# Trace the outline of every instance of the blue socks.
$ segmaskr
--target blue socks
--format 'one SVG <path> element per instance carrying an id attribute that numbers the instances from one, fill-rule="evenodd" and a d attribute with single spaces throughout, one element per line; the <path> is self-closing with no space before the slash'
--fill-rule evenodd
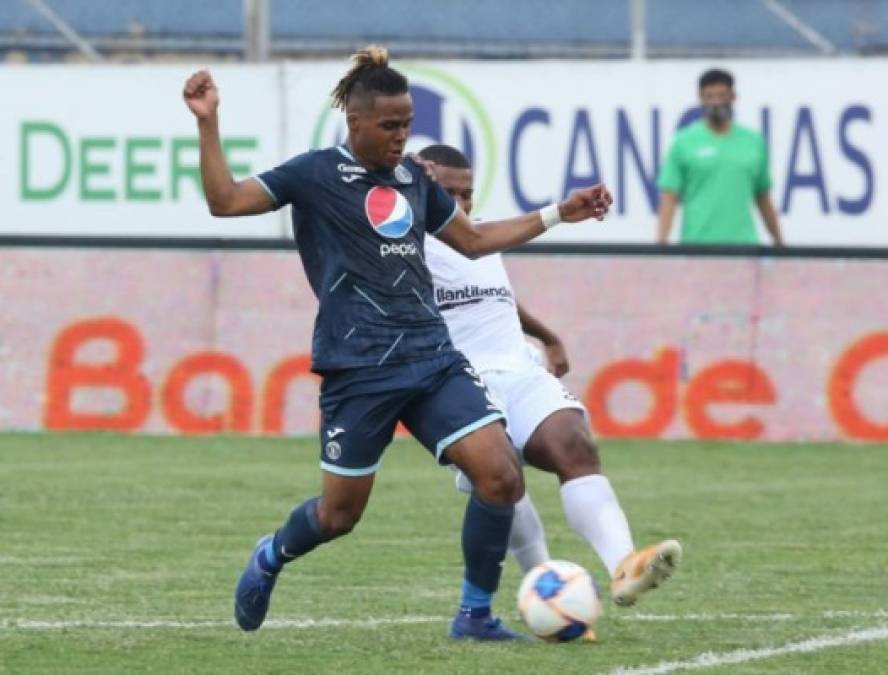
<path id="1" fill-rule="evenodd" d="M 490 615 L 491 611 L 492 593 L 485 591 L 466 580 L 463 581 L 462 596 L 460 611 L 461 614 L 470 618 L 485 618 Z"/>
<path id="2" fill-rule="evenodd" d="M 491 600 L 498 587 L 507 550 L 514 509 L 513 505 L 501 506 L 485 503 L 472 494 L 468 502 L 465 513 L 462 534 L 462 545 L 465 563 L 465 578 L 462 592 L 461 613 L 472 618 L 482 618 L 489 616 Z M 292 511 L 287 521 L 276 533 L 272 541 L 261 550 L 258 557 L 259 566 L 270 574 L 277 574 L 285 564 L 311 551 L 332 538 L 323 531 L 318 520 L 317 509 L 319 498 L 315 497 L 307 500 Z"/>
<path id="3" fill-rule="evenodd" d="M 318 521 L 317 510 L 318 496 L 307 500 L 293 510 L 290 515 L 287 522 L 277 531 L 272 541 L 263 548 L 258 557 L 259 566 L 265 571 L 273 574 L 279 572 L 285 564 L 309 552 L 321 544 L 328 541 L 332 538 L 323 532 Z"/>
<path id="4" fill-rule="evenodd" d="M 465 563 L 465 575 L 460 612 L 473 618 L 481 618 L 489 615 L 492 596 L 497 590 L 502 571 L 502 564 L 505 559 L 514 511 L 514 506 L 498 506 L 483 502 L 473 494 L 468 501 L 463 523 L 462 544 Z"/>

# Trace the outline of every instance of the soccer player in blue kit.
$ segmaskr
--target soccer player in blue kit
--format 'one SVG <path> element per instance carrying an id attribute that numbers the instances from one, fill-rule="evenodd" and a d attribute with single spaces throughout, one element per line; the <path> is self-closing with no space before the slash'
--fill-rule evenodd
<path id="1" fill-rule="evenodd" d="M 592 186 L 538 212 L 496 222 L 473 224 L 447 192 L 427 176 L 423 167 L 403 156 L 414 112 L 406 78 L 390 67 L 385 49 L 371 47 L 354 54 L 352 67 L 333 90 L 333 105 L 345 111 L 348 133 L 345 144 L 305 153 L 255 177 L 234 182 L 221 150 L 218 116 L 219 94 L 208 71 L 196 72 L 185 84 L 183 95 L 199 126 L 201 177 L 210 212 L 219 217 L 261 214 L 289 204 L 301 261 L 319 304 L 312 344 L 312 369 L 320 375 L 322 493 L 297 506 L 276 533 L 259 539 L 235 590 L 235 618 L 242 630 L 257 630 L 266 617 L 273 588 L 284 565 L 353 529 L 365 509 L 381 458 L 400 420 L 440 464 L 454 464 L 472 481 L 473 489 L 464 518 L 462 541 L 465 569 L 461 607 L 451 624 L 451 637 L 500 641 L 518 637 L 491 614 L 490 605 L 501 575 L 515 504 L 524 493 L 522 470 L 505 433 L 502 414 L 465 358 L 454 348 L 434 300 L 431 278 L 423 258 L 423 236 L 428 232 L 468 257 L 478 257 L 524 243 L 559 223 L 604 218 L 612 199 L 604 185 Z"/>

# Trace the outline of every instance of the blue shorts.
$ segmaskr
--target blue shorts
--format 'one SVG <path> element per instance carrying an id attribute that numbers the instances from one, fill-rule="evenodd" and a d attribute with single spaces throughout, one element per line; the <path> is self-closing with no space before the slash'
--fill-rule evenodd
<path id="1" fill-rule="evenodd" d="M 443 454 L 447 447 L 476 430 L 493 422 L 504 419 L 504 415 L 489 397 L 486 387 L 460 352 L 448 352 L 430 359 L 414 362 L 327 372 L 321 384 L 321 469 L 340 475 L 355 476 L 372 474 L 379 468 L 383 452 L 392 439 L 398 422 L 402 421 L 415 438 L 443 464 L 450 463 Z"/>

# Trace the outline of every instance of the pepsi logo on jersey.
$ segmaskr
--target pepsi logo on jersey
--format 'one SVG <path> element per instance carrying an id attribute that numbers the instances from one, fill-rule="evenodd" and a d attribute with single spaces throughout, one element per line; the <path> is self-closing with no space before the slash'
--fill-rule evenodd
<path id="1" fill-rule="evenodd" d="M 365 210 L 369 223 L 377 233 L 387 238 L 400 238 L 406 235 L 413 225 L 413 211 L 407 199 L 399 192 L 391 187 L 383 186 L 375 186 L 368 191 L 365 200 Z"/>
<path id="2" fill-rule="evenodd" d="M 379 248 L 380 256 L 385 257 L 391 255 L 397 255 L 403 257 L 413 255 L 417 255 L 418 251 L 416 245 L 412 243 L 401 243 L 399 244 L 381 244 Z"/>

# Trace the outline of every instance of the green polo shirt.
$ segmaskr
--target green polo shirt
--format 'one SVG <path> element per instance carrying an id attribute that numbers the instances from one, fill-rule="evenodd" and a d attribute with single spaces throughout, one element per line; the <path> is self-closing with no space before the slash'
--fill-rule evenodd
<path id="1" fill-rule="evenodd" d="M 683 218 L 680 238 L 682 243 L 759 243 L 751 211 L 751 203 L 756 196 L 771 189 L 771 180 L 765 143 L 760 133 L 732 123 L 728 134 L 716 134 L 701 120 L 686 127 L 677 134 L 661 169 L 658 182 L 659 190 L 676 193 L 682 201 Z"/>

